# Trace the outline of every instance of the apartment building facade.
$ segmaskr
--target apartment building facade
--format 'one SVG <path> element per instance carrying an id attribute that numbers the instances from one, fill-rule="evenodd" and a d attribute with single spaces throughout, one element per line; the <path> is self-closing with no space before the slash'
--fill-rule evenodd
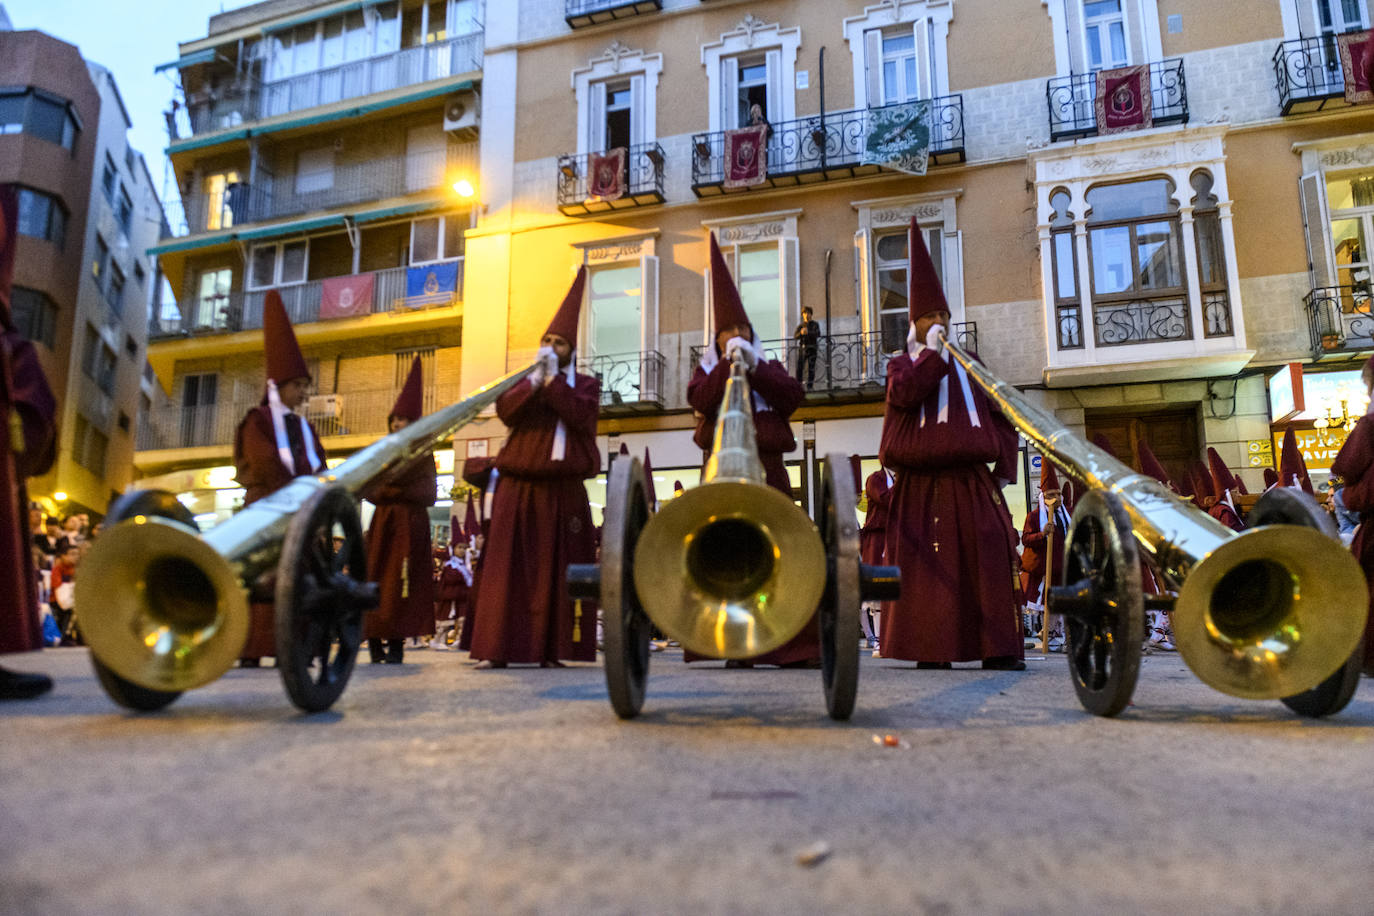
<path id="1" fill-rule="evenodd" d="M 164 397 L 141 421 L 136 460 L 142 483 L 176 491 L 204 524 L 227 517 L 243 497 L 233 477 L 232 444 L 237 423 L 263 395 L 262 306 L 267 289 L 280 291 L 311 369 L 315 387 L 307 409 L 333 461 L 385 434 L 387 414 L 415 354 L 423 360 L 429 410 L 457 395 L 464 316 L 464 235 L 472 221 L 472 203 L 453 186 L 475 179 L 482 64 L 481 4 L 475 1 L 335 3 L 270 0 L 211 17 L 207 35 L 180 45 L 180 57 L 160 68 L 175 72 L 179 86 L 167 116 L 171 141 L 168 152 L 179 196 L 165 238 L 151 248 L 173 296 L 159 303 L 151 322 L 149 360 Z M 442 454 L 442 471 L 451 475 L 450 454 Z"/>

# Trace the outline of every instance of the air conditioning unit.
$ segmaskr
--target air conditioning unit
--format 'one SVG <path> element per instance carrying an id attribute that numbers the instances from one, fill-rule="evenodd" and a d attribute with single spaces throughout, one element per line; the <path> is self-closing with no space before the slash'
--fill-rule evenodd
<path id="1" fill-rule="evenodd" d="M 470 140 L 475 138 L 478 132 L 480 121 L 480 96 L 475 92 L 463 92 L 450 97 L 445 102 L 443 125 L 444 130 L 458 139 Z"/>
<path id="2" fill-rule="evenodd" d="M 343 411 L 343 398 L 339 393 L 314 395 L 309 398 L 307 406 L 307 414 L 312 418 L 341 418 Z"/>

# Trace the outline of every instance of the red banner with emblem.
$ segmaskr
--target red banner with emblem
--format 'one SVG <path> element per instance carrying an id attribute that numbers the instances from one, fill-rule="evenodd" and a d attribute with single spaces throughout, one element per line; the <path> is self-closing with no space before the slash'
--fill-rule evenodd
<path id="1" fill-rule="evenodd" d="M 767 125 L 758 125 L 726 131 L 724 137 L 724 188 L 750 187 L 765 183 L 767 176 Z"/>
<path id="2" fill-rule="evenodd" d="M 1096 74 L 1095 114 L 1098 134 L 1108 134 L 1152 127 L 1152 100 L 1150 86 L 1149 68 L 1143 65 L 1100 71 Z"/>
<path id="3" fill-rule="evenodd" d="M 1346 101 L 1355 104 L 1374 102 L 1374 30 L 1337 36 L 1337 41 L 1345 86 L 1344 93 Z"/>
<path id="4" fill-rule="evenodd" d="M 319 318 L 323 320 L 327 319 L 360 317 L 371 313 L 373 307 L 374 287 L 374 274 L 370 272 L 361 274 L 323 279 Z"/>
<path id="5" fill-rule="evenodd" d="M 627 150 L 622 146 L 614 149 L 589 155 L 588 194 L 591 199 L 608 202 L 619 199 L 625 193 L 625 167 Z"/>

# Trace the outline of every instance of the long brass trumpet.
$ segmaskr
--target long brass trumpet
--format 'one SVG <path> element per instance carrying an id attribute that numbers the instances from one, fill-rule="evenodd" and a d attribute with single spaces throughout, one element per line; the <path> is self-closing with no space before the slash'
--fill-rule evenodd
<path id="1" fill-rule="evenodd" d="M 531 365 L 504 376 L 465 398 L 373 443 L 333 469 L 315 476 L 302 476 L 202 534 L 169 494 L 133 493 L 121 499 L 111 513 L 117 523 L 103 534 L 84 561 L 75 596 L 78 617 L 103 685 L 118 703 L 146 710 L 165 705 L 184 691 L 214 681 L 234 664 L 249 634 L 249 600 L 276 600 L 278 665 L 293 703 L 311 710 L 327 707 L 343 691 L 356 651 L 362 610 L 376 602 L 365 583 L 365 564 L 356 501 L 363 488 L 389 477 L 437 448 L 531 371 Z M 337 527 L 345 535 L 345 546 L 335 555 L 330 542 Z"/>
<path id="2" fill-rule="evenodd" d="M 1086 706 L 1095 691 L 1112 690 L 1093 711 L 1110 716 L 1124 706 L 1134 681 L 1133 661 L 1111 643 L 1139 646 L 1140 632 L 1130 633 L 1141 613 L 1123 614 L 1124 602 L 1140 606 L 1138 571 L 1133 556 L 1137 545 L 1168 589 L 1178 594 L 1172 605 L 1176 645 L 1185 662 L 1202 681 L 1229 695 L 1254 699 L 1289 698 L 1315 687 L 1344 666 L 1361 639 L 1366 617 L 1367 594 L 1361 569 L 1347 549 L 1321 531 L 1292 524 L 1270 525 L 1236 533 L 1155 481 L 1073 434 L 1050 413 L 1034 405 L 976 361 L 957 344 L 946 339 L 945 346 L 1019 432 L 1062 471 L 1089 491 L 1078 505 L 1066 546 L 1066 586 L 1053 591 L 1053 611 L 1063 612 L 1084 625 L 1070 632 L 1070 661 Z M 1130 684 L 1112 679 L 1121 673 L 1100 662 L 1111 654 Z M 1114 615 L 1120 624 L 1113 630 L 1096 624 Z"/>

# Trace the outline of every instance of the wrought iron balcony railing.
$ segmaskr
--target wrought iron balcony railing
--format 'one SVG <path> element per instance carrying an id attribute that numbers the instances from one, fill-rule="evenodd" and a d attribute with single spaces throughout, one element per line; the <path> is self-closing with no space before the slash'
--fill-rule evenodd
<path id="1" fill-rule="evenodd" d="M 642 351 L 624 354 L 595 355 L 578 361 L 578 371 L 598 378 L 601 383 L 601 406 L 605 412 L 636 412 L 661 409 L 664 405 L 665 356 L 657 351 Z"/>
<path id="2" fill-rule="evenodd" d="M 221 403 L 191 407 L 172 406 L 154 409 L 140 416 L 136 445 L 137 451 L 232 446 L 238 425 L 248 411 L 259 404 L 262 392 L 244 390 L 245 386 L 240 386 L 236 396 Z M 353 435 L 384 436 L 387 432 L 387 419 L 400 389 L 385 388 L 360 390 L 311 396 L 302 412 L 322 437 Z M 425 389 L 423 409 L 426 414 L 452 402 L 463 396 L 456 385 L 438 385 Z"/>
<path id="3" fill-rule="evenodd" d="M 1374 291 L 1368 283 L 1363 284 L 1313 288 L 1304 299 L 1304 307 L 1307 314 L 1313 352 L 1318 359 L 1324 356 L 1374 349 Z"/>
<path id="4" fill-rule="evenodd" d="M 1335 99 L 1344 104 L 1345 81 L 1334 34 L 1282 41 L 1278 46 L 1273 57 L 1273 64 L 1280 105 L 1281 114 L 1319 110 Z"/>
<path id="5" fill-rule="evenodd" d="M 149 328 L 149 341 L 215 334 L 225 334 L 261 328 L 264 298 L 268 290 L 264 289 L 190 300 L 179 313 L 156 315 Z M 433 296 L 407 297 L 407 266 L 375 271 L 371 314 L 398 311 L 414 311 L 448 307 L 462 301 L 464 258 L 457 258 L 456 290 L 451 298 L 436 300 Z M 293 326 L 319 321 L 324 279 L 277 287 Z"/>
<path id="6" fill-rule="evenodd" d="M 806 183 L 871 175 L 883 171 L 881 166 L 863 163 L 865 144 L 873 112 L 883 109 L 854 109 L 816 115 L 772 125 L 773 132 L 768 142 L 767 179 L 759 187 L 791 186 Z M 962 95 L 955 94 L 932 99 L 928 125 L 930 132 L 929 157 L 935 163 L 965 160 Z M 725 167 L 724 157 L 725 131 L 693 135 L 693 188 L 699 197 L 724 193 Z"/>
<path id="7" fill-rule="evenodd" d="M 656 142 L 629 148 L 622 177 L 623 193 L 615 199 L 595 198 L 589 193 L 592 177 L 589 173 L 592 158 L 605 153 L 595 153 L 559 156 L 558 165 L 558 208 L 564 215 L 581 215 L 653 205 L 664 202 L 664 171 L 665 157 L 662 149 Z"/>
<path id="8" fill-rule="evenodd" d="M 1105 347 L 1174 342 L 1193 339 L 1191 313 L 1186 296 L 1167 296 L 1153 299 L 1093 303 L 1092 310 L 1094 341 L 1097 346 Z M 1205 338 L 1227 337 L 1234 334 L 1228 294 L 1224 291 L 1204 291 L 1202 307 Z M 1081 308 L 1075 304 L 1062 304 L 1057 307 L 1058 350 L 1082 349 L 1085 345 Z"/>
<path id="9" fill-rule="evenodd" d="M 661 10 L 663 0 L 565 0 L 565 20 L 571 29 Z"/>
<path id="10" fill-rule="evenodd" d="M 881 397 L 885 391 L 887 365 L 892 356 L 900 353 L 905 345 L 904 339 L 894 347 L 891 340 L 884 343 L 883 333 L 875 332 L 822 336 L 816 348 L 814 362 L 807 349 L 794 338 L 762 341 L 765 358 L 782 362 L 805 386 L 810 397 Z M 976 322 L 960 322 L 951 324 L 955 339 L 965 349 L 976 351 L 978 346 Z M 699 364 L 705 346 L 693 346 L 691 350 L 692 366 Z"/>
<path id="11" fill-rule="evenodd" d="M 1096 100 L 1097 70 L 1084 73 L 1052 78 L 1047 81 L 1047 100 L 1050 135 L 1051 141 L 1096 135 L 1098 131 L 1096 116 Z M 1178 57 L 1148 64 L 1153 124 L 1188 123 L 1189 115 L 1183 60 Z"/>

